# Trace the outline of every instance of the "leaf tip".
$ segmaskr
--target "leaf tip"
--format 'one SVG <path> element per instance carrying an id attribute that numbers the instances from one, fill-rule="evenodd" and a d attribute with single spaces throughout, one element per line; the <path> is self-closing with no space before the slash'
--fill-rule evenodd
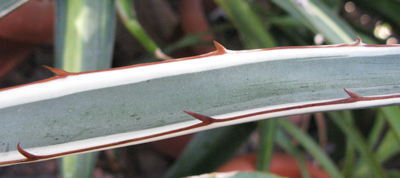
<path id="1" fill-rule="evenodd" d="M 186 113 L 199 120 L 203 122 L 203 123 L 208 125 L 209 124 L 213 123 L 216 120 L 212 118 L 211 117 L 196 113 L 188 111 L 183 111 Z"/>

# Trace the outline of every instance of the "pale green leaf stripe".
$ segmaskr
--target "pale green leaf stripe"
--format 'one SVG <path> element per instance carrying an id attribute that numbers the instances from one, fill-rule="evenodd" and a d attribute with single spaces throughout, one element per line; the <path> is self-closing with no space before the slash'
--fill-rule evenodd
<path id="1" fill-rule="evenodd" d="M 91 153 L 88 153 L 76 155 L 72 155 L 64 157 L 62 159 L 60 162 L 61 173 L 63 178 L 88 178 L 92 177 L 93 172 L 94 168 L 96 165 L 97 157 L 99 152 L 95 152 Z"/>
<path id="2" fill-rule="evenodd" d="M 78 72 L 103 69 L 106 69 L 111 67 L 115 30 L 115 9 L 113 0 L 73 0 L 67 1 L 59 0 L 57 3 L 57 21 L 56 40 L 57 38 L 56 46 L 57 66 L 62 66 L 64 70 Z M 90 153 L 76 155 L 72 155 L 64 157 L 60 160 L 60 170 L 64 178 L 76 178 L 91 177 L 97 160 L 98 152 Z M 89 25 L 89 27 L 84 25 Z"/>
<path id="3" fill-rule="evenodd" d="M 286 132 L 291 133 L 289 134 L 297 140 L 298 140 L 301 145 L 306 149 L 308 153 L 312 155 L 314 159 L 318 161 L 318 162 L 331 177 L 340 178 L 344 176 L 339 172 L 339 171 L 334 162 L 324 153 L 313 139 L 302 131 L 296 126 L 285 119 L 279 119 L 278 123 L 279 122 L 280 126 L 284 128 Z"/>
<path id="4" fill-rule="evenodd" d="M 101 69 L 106 69 L 102 66 L 111 66 L 112 51 L 111 51 L 114 45 L 116 17 L 115 16 L 114 1 L 107 0 L 100 3 L 97 1 L 83 0 L 73 0 L 65 1 L 59 0 L 57 3 L 57 21 L 62 23 L 56 23 L 56 59 L 57 67 L 67 69 L 68 72 L 72 72 L 89 71 Z"/>
<path id="5" fill-rule="evenodd" d="M 345 134 L 347 138 L 347 139 L 351 139 L 353 141 L 354 145 L 360 152 L 363 158 L 369 166 L 371 170 L 375 177 L 379 177 L 382 178 L 387 177 L 387 175 L 385 171 L 384 171 L 374 155 L 372 153 L 371 149 L 368 145 L 365 139 L 364 139 L 359 131 L 353 125 L 346 122 L 340 116 L 337 112 L 329 112 L 328 114 L 332 119 L 339 127 Z"/>

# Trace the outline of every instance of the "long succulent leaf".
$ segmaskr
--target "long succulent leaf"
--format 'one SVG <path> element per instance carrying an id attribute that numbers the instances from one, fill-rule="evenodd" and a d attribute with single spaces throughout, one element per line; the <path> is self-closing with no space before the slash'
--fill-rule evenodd
<path id="1" fill-rule="evenodd" d="M 384 46 L 364 44 L 359 40 L 350 44 L 324 46 L 288 47 L 241 51 L 229 51 L 217 43 L 217 51 L 208 54 L 171 61 L 137 65 L 91 72 L 71 73 L 58 69 L 51 69 L 58 76 L 29 84 L 0 90 L 0 116 L 3 128 L 0 132 L 0 164 L 4 165 L 48 159 L 74 154 L 147 142 L 229 125 L 264 119 L 304 113 L 360 108 L 399 104 L 400 100 L 399 74 L 400 54 L 399 45 Z"/>

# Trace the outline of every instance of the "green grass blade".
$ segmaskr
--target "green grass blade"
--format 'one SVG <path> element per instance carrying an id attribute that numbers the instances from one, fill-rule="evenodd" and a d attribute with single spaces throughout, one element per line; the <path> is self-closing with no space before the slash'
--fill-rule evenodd
<path id="1" fill-rule="evenodd" d="M 308 135 L 302 131 L 296 126 L 287 120 L 285 119 L 279 119 L 279 125 L 284 128 L 284 130 L 297 140 L 298 140 L 301 145 L 306 149 L 308 153 L 312 155 L 314 159 L 318 161 L 318 162 L 331 177 L 339 178 L 343 177 L 334 163 L 320 148 L 316 142 Z"/>
<path id="2" fill-rule="evenodd" d="M 274 47 L 276 46 L 275 42 L 273 38 L 264 27 L 261 21 L 258 16 L 254 13 L 247 2 L 242 0 L 215 0 L 216 3 L 223 9 L 235 26 L 240 32 L 244 39 L 245 45 L 248 49 L 251 49 L 263 47 Z"/>
<path id="3" fill-rule="evenodd" d="M 343 168 L 342 172 L 345 177 L 351 177 L 352 172 L 354 167 L 355 155 L 356 157 L 355 151 L 355 147 L 353 142 L 351 139 L 347 139 L 346 142 L 345 159 L 343 164 Z M 341 118 L 348 124 L 351 125 L 354 123 L 354 118 L 352 112 L 348 110 L 341 112 L 343 113 Z M 339 112 L 334 112 L 335 115 L 339 115 Z"/>
<path id="4" fill-rule="evenodd" d="M 400 142 L 400 110 L 398 106 L 391 106 L 389 107 L 385 107 L 379 108 L 385 116 L 384 118 L 385 118 L 388 123 L 390 127 L 393 131 L 398 142 Z"/>
<path id="5" fill-rule="evenodd" d="M 345 177 L 351 177 L 353 171 L 355 158 L 356 154 L 355 153 L 355 149 L 354 144 L 352 144 L 350 140 L 347 140 L 346 142 L 345 159 L 343 164 L 343 168 L 342 172 Z"/>
<path id="6" fill-rule="evenodd" d="M 379 164 L 381 164 L 388 160 L 397 154 L 400 153 L 400 145 L 392 130 L 388 130 L 384 136 L 377 149 L 375 153 L 375 156 Z M 361 162 L 361 165 L 359 166 L 355 172 L 355 175 L 359 177 L 365 177 L 370 174 L 369 173 L 369 167 L 365 162 Z"/>
<path id="7" fill-rule="evenodd" d="M 321 33 L 326 39 L 330 43 L 336 44 L 339 43 L 345 43 L 354 41 L 356 38 L 356 34 L 352 29 L 345 21 L 340 18 L 330 9 L 322 2 L 319 0 L 295 1 L 291 0 L 271 0 L 276 4 L 285 10 L 294 17 L 296 18 L 306 26 L 316 33 Z"/>
<path id="8" fill-rule="evenodd" d="M 388 130 L 381 141 L 376 150 L 375 155 L 376 158 L 379 164 L 381 164 L 388 160 L 397 154 L 400 153 L 400 144 L 395 136 L 395 135 L 392 130 Z M 364 177 L 369 174 L 369 169 L 368 165 L 364 162 L 361 162 L 361 164 L 355 172 L 355 174 L 359 177 Z"/>
<path id="9" fill-rule="evenodd" d="M 383 116 L 382 110 L 378 110 L 377 114 L 376 115 L 375 121 L 368 137 L 368 142 L 370 147 L 373 148 L 374 148 L 376 144 L 377 144 L 382 133 L 385 125 L 384 114 Z"/>
<path id="10" fill-rule="evenodd" d="M 273 156 L 274 141 L 276 129 L 276 120 L 274 119 L 267 119 L 258 122 L 259 132 L 260 138 L 259 140 L 260 146 L 257 159 L 257 169 L 258 171 L 269 172 L 270 164 L 271 161 Z"/>
<path id="11" fill-rule="evenodd" d="M 277 143 L 280 146 L 287 152 L 295 157 L 298 164 L 301 172 L 302 178 L 309 178 L 310 176 L 306 166 L 306 163 L 301 153 L 297 148 L 285 134 L 280 128 L 276 133 L 276 139 L 275 139 Z"/>
<path id="12" fill-rule="evenodd" d="M 369 144 L 372 148 L 378 141 L 380 134 L 384 128 L 385 119 L 388 122 L 390 129 L 386 132 L 377 148 L 375 155 L 379 164 L 381 164 L 400 152 L 399 131 L 398 129 L 399 123 L 398 119 L 399 115 L 399 110 L 397 106 L 392 106 L 388 107 L 384 107 L 378 109 L 376 121 L 369 137 Z M 368 174 L 368 165 L 363 164 L 356 170 L 357 175 L 364 175 Z"/>
<path id="13" fill-rule="evenodd" d="M 146 32 L 140 24 L 136 16 L 136 13 L 134 7 L 133 2 L 128 0 L 117 0 L 116 7 L 117 5 L 118 12 L 121 18 L 123 23 L 125 26 L 131 33 L 144 47 L 149 53 L 157 57 L 156 52 L 157 49 L 160 49 L 157 45 Z"/>
<path id="14" fill-rule="evenodd" d="M 385 171 L 384 171 L 374 155 L 372 153 L 366 141 L 362 136 L 360 132 L 351 124 L 347 122 L 342 118 L 341 118 L 339 114 L 335 112 L 329 112 L 328 114 L 332 119 L 335 124 L 339 126 L 339 127 L 345 134 L 347 138 L 353 141 L 354 145 L 360 152 L 364 160 L 365 160 L 375 177 L 383 177 L 381 178 L 387 177 L 387 175 Z"/>
<path id="15" fill-rule="evenodd" d="M 383 138 L 376 152 L 376 158 L 377 158 L 379 163 L 383 163 L 396 154 L 398 154 L 400 151 L 400 144 L 397 139 L 393 131 L 389 130 Z"/>

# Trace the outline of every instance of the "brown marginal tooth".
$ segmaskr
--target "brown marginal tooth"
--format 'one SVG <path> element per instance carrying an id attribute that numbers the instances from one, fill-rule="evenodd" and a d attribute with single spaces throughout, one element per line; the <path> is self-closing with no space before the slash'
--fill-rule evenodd
<path id="1" fill-rule="evenodd" d="M 188 111 L 183 111 L 186 113 L 192 116 L 197 119 L 201 120 L 204 124 L 210 124 L 214 122 L 216 120 L 212 118 L 211 117 L 196 113 Z"/>
<path id="2" fill-rule="evenodd" d="M 20 147 L 20 142 L 19 144 L 18 142 L 17 147 L 18 152 L 30 160 L 34 160 L 38 158 L 38 156 L 32 154 L 24 150 Z"/>
<path id="3" fill-rule="evenodd" d="M 354 45 L 358 46 L 356 45 L 361 45 L 362 43 L 362 41 L 360 37 L 358 35 L 357 38 L 354 44 Z"/>
<path id="4" fill-rule="evenodd" d="M 215 53 L 218 54 L 224 54 L 228 53 L 227 49 L 222 45 L 219 43 L 215 41 L 213 41 L 216 48 L 216 49 Z"/>
<path id="5" fill-rule="evenodd" d="M 358 98 L 361 97 L 354 92 L 348 90 L 344 88 L 344 91 L 352 98 Z"/>
<path id="6" fill-rule="evenodd" d="M 54 68 L 47 66 L 42 66 L 46 68 L 55 74 L 60 77 L 66 77 L 71 74 L 65 71 L 65 70 Z"/>

